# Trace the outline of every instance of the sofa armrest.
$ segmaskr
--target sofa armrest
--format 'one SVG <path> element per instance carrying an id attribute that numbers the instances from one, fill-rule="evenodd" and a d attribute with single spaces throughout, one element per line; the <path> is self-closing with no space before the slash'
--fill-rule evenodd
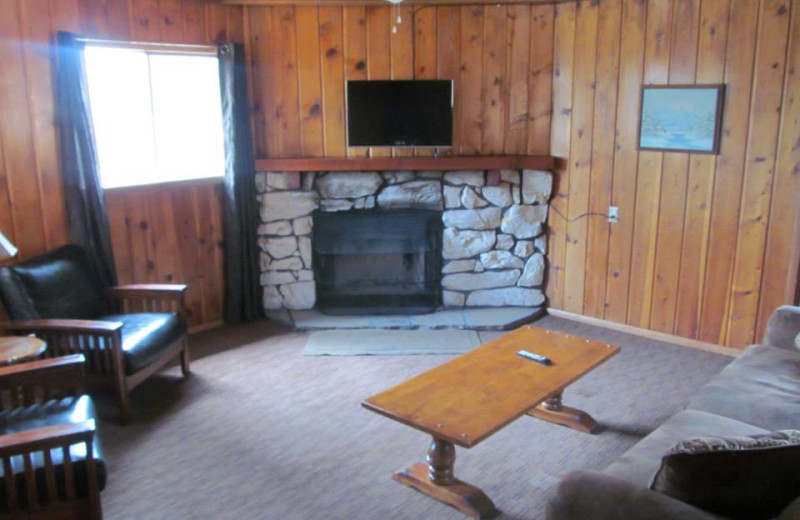
<path id="1" fill-rule="evenodd" d="M 796 350 L 795 338 L 800 332 L 800 307 L 786 305 L 777 308 L 770 318 L 762 343 L 771 346 L 792 350 Z"/>
<path id="2" fill-rule="evenodd" d="M 173 312 L 182 317 L 186 318 L 185 293 L 188 285 L 182 284 L 129 284 L 112 287 L 107 290 L 107 294 L 112 300 L 112 304 L 116 311 L 124 314 L 140 312 Z"/>
<path id="3" fill-rule="evenodd" d="M 718 520 L 719 517 L 655 491 L 635 485 L 622 479 L 594 471 L 575 471 L 568 474 L 562 479 L 548 505 L 546 519 L 551 520 L 578 520 L 591 518 L 593 520 L 649 520 L 657 518 L 661 520 Z"/>

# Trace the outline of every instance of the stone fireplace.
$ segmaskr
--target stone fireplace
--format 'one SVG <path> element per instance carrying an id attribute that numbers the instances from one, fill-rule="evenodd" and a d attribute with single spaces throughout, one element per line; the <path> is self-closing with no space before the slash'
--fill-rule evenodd
<path id="1" fill-rule="evenodd" d="M 261 252 L 261 283 L 264 289 L 264 308 L 269 312 L 318 308 L 327 312 L 349 312 L 363 303 L 363 314 L 386 312 L 404 295 L 429 295 L 422 305 L 407 298 L 407 312 L 424 312 L 441 303 L 444 307 L 541 307 L 546 299 L 543 292 L 546 248 L 545 228 L 552 185 L 551 172 L 536 170 L 463 170 L 455 171 L 412 171 L 258 172 L 255 179 L 261 206 L 261 224 L 258 229 Z M 408 216 L 418 212 L 409 225 L 398 225 L 404 233 L 435 217 L 434 233 L 441 233 L 440 257 L 432 259 L 430 229 L 411 238 L 388 232 L 387 222 L 398 223 L 392 216 Z M 349 239 L 331 240 L 341 227 L 354 228 L 356 222 L 361 230 Z M 360 293 L 361 303 L 354 305 L 352 296 Z M 441 271 L 434 277 L 429 271 L 433 268 Z M 331 289 L 340 294 L 331 300 Z M 359 256 L 374 255 L 367 261 Z"/>

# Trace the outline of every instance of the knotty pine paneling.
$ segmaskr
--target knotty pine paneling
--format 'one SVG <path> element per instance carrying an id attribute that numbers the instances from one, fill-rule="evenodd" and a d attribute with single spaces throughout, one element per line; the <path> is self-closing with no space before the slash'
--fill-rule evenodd
<path id="1" fill-rule="evenodd" d="M 552 80 L 553 6 L 384 6 L 310 7 L 245 7 L 251 53 L 256 153 L 260 157 L 333 157 L 431 155 L 433 150 L 347 148 L 345 134 L 345 80 L 350 79 L 454 79 L 455 83 L 454 149 L 440 151 L 445 154 L 506 154 L 545 153 L 549 150 Z"/>
<path id="2" fill-rule="evenodd" d="M 723 345 L 743 347 L 760 339 L 770 314 L 778 305 L 796 301 L 800 206 L 800 112 L 798 105 L 800 59 L 799 0 L 603 0 L 555 6 L 553 114 L 551 129 L 551 153 L 562 160 L 553 205 L 568 221 L 551 212 L 548 295 L 554 308 Z M 643 152 L 636 150 L 637 124 L 642 83 L 726 83 L 721 151 L 719 155 Z M 609 224 L 603 215 L 610 203 L 620 207 L 620 223 Z"/>
<path id="3" fill-rule="evenodd" d="M 0 228 L 20 249 L 20 258 L 26 258 L 69 241 L 58 156 L 52 85 L 53 40 L 56 30 L 66 30 L 95 38 L 177 43 L 210 44 L 245 40 L 244 9 L 203 0 L 3 0 L 0 21 Z M 213 187 L 192 187 L 186 193 L 177 188 L 154 192 L 148 189 L 109 193 L 107 198 L 120 283 L 181 281 L 189 284 L 190 325 L 197 327 L 222 320 L 221 233 L 219 222 L 220 202 Z"/>
<path id="4" fill-rule="evenodd" d="M 455 80 L 455 154 L 550 153 L 559 159 L 553 205 L 570 223 L 551 212 L 548 293 L 552 307 L 705 341 L 741 347 L 759 338 L 774 307 L 795 300 L 799 259 L 800 107 L 798 0 L 606 0 L 544 5 L 228 7 L 204 0 L 10 0 L 0 20 L 0 226 L 27 257 L 67 241 L 53 118 L 50 60 L 53 31 L 62 28 L 101 38 L 197 43 L 244 41 L 250 58 L 256 154 L 260 157 L 344 157 L 367 152 L 347 149 L 344 130 L 344 78 L 451 78 Z M 221 319 L 221 282 L 192 261 L 202 249 L 196 229 L 210 229 L 211 193 L 198 186 L 186 192 L 167 190 L 156 197 L 128 191 L 108 196 L 115 229 L 115 247 L 122 281 L 183 279 L 201 288 L 202 296 L 191 295 L 195 323 Z M 728 90 L 721 155 L 637 152 L 636 137 L 641 83 L 725 83 Z M 609 203 L 620 207 L 621 222 L 609 225 L 602 216 L 581 217 L 585 213 L 605 213 Z M 410 155 L 410 150 L 371 149 L 371 156 Z M 145 218 L 151 238 L 129 225 Z"/>
<path id="5" fill-rule="evenodd" d="M 199 180 L 138 187 L 115 188 L 106 192 L 113 249 L 119 278 L 127 283 L 184 283 L 188 285 L 186 296 L 190 327 L 202 327 L 221 322 L 223 314 L 223 245 L 221 207 L 222 184 L 217 180 Z"/>

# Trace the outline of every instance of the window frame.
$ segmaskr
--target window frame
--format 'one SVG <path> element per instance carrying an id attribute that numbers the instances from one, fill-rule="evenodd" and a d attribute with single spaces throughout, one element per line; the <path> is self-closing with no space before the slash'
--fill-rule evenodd
<path id="1" fill-rule="evenodd" d="M 218 47 L 214 45 L 126 41 L 85 38 L 80 38 L 76 40 L 83 44 L 83 51 L 88 47 L 101 47 L 143 51 L 149 54 L 180 55 L 197 55 L 218 58 Z M 187 179 L 169 179 L 139 184 L 107 187 L 100 187 L 104 191 L 128 191 L 140 189 L 155 188 L 172 188 L 181 186 L 188 187 L 221 183 L 224 177 L 224 171 L 217 176 L 200 177 Z"/>

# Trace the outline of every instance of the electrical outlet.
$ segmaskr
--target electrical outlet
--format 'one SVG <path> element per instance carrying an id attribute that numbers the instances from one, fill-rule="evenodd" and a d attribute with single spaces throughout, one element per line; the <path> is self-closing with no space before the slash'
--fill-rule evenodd
<path id="1" fill-rule="evenodd" d="M 609 206 L 608 215 L 608 221 L 611 223 L 615 223 L 619 222 L 619 208 L 616 206 Z"/>

